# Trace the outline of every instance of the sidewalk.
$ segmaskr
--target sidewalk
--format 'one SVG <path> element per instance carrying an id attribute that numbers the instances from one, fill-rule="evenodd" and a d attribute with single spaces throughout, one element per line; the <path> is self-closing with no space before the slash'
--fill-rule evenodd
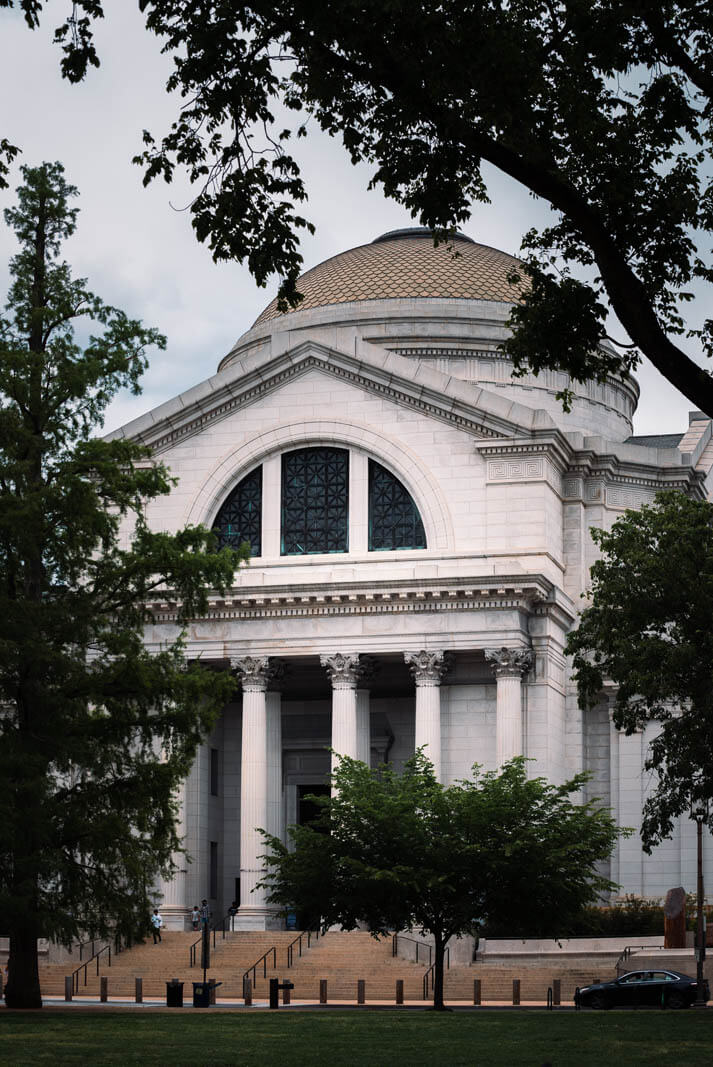
<path id="1" fill-rule="evenodd" d="M 216 1004 L 208 1008 L 193 1009 L 191 996 L 185 997 L 183 1009 L 165 1007 L 165 998 L 147 997 L 140 1004 L 129 998 L 111 997 L 105 1002 L 101 1002 L 98 997 L 85 997 L 77 996 L 69 1003 L 62 997 L 43 997 L 43 1007 L 58 1010 L 134 1010 L 174 1012 L 182 1010 L 201 1012 L 220 1011 L 269 1011 L 269 1000 L 255 998 L 251 1007 L 246 1007 L 242 1000 L 217 998 Z M 393 1000 L 370 1000 L 364 1005 L 358 1005 L 356 1001 L 332 1001 L 325 1005 L 315 1000 L 296 1000 L 287 1005 L 280 1004 L 278 1010 L 310 1010 L 323 1011 L 347 1009 L 361 1011 L 372 1008 L 397 1010 L 429 1010 L 432 1006 L 430 1001 L 405 1001 L 403 1005 L 396 1005 Z M 508 1001 L 488 1001 L 478 1006 L 466 1001 L 445 1001 L 447 1007 L 459 1010 L 479 1011 L 484 1009 L 513 1010 L 547 1010 L 547 1004 L 543 1001 L 526 1001 L 517 1006 Z M 566 1002 L 552 1010 L 574 1010 L 573 1002 Z"/>

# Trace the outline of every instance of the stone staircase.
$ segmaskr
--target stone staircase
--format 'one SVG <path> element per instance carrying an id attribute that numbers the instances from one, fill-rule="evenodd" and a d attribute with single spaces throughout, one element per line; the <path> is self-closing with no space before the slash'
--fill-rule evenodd
<path id="1" fill-rule="evenodd" d="M 320 980 L 326 979 L 328 984 L 328 1000 L 357 1001 L 357 980 L 365 980 L 366 1000 L 386 1000 L 394 1002 L 397 979 L 404 980 L 404 996 L 406 1000 L 420 1000 L 422 996 L 422 985 L 426 967 L 423 963 L 417 964 L 410 960 L 392 956 L 391 936 L 377 941 L 368 932 L 356 931 L 349 933 L 330 931 L 300 957 L 295 957 L 292 969 L 278 967 L 279 977 L 293 982 L 295 987 L 291 995 L 293 999 L 318 999 Z M 258 995 L 268 987 L 261 981 L 256 988 Z"/>
<path id="2" fill-rule="evenodd" d="M 113 956 L 109 967 L 106 956 L 100 957 L 98 975 L 95 960 L 88 965 L 86 986 L 81 972 L 78 995 L 98 996 L 100 991 L 100 977 L 107 976 L 109 996 L 134 997 L 136 976 L 143 978 L 143 997 L 165 997 L 167 981 L 174 977 L 186 983 L 183 996 L 193 995 L 190 983 L 201 980 L 200 945 L 197 950 L 195 967 L 189 965 L 190 946 L 196 941 L 198 934 L 163 930 L 163 941 L 155 946 L 151 939 Z M 293 933 L 256 931 L 227 933 L 224 939 L 217 933 L 215 950 L 211 945 L 211 963 L 207 974 L 223 984 L 220 996 L 241 996 L 243 973 L 271 946 L 281 946 L 283 957 L 288 943 L 295 938 Z M 76 968 L 77 962 L 41 966 L 40 981 L 43 994 L 59 996 L 64 994 L 64 977 Z"/>
<path id="3" fill-rule="evenodd" d="M 396 980 L 403 979 L 405 1001 L 422 1001 L 426 964 L 392 955 L 391 937 L 376 941 L 368 932 L 329 932 L 303 951 L 301 958 L 295 949 L 293 967 L 287 968 L 287 948 L 297 935 L 292 931 L 239 931 L 216 937 L 216 948 L 211 950 L 210 977 L 222 983 L 217 996 L 236 1000 L 243 996 L 243 974 L 268 950 L 275 947 L 275 966 L 272 955 L 257 971 L 253 991 L 255 1000 L 267 999 L 270 977 L 293 982 L 292 1000 L 318 1000 L 320 980 L 327 979 L 329 1001 L 356 1001 L 358 979 L 365 980 L 366 1002 L 382 1000 L 394 1003 Z M 512 979 L 520 979 L 520 1002 L 544 1001 L 555 979 L 560 979 L 562 1003 L 572 1000 L 575 988 L 599 979 L 609 980 L 614 977 L 614 965 L 608 957 L 576 956 L 568 953 L 566 958 L 535 956 L 528 958 L 479 960 L 472 965 L 459 964 L 445 971 L 445 999 L 472 1003 L 474 978 L 480 979 L 482 1002 L 512 1002 Z M 189 967 L 189 947 L 196 939 L 196 933 L 163 931 L 163 942 L 154 946 L 151 940 L 112 957 L 111 967 L 102 956 L 98 976 L 95 961 L 88 965 L 86 986 L 81 977 L 78 995 L 99 996 L 101 976 L 107 976 L 109 996 L 134 997 L 136 976 L 143 979 L 143 996 L 165 998 L 166 982 L 174 977 L 185 983 L 184 998 L 192 996 L 191 982 L 202 979 L 199 951 L 196 967 Z M 63 996 L 65 979 L 77 962 L 47 965 L 41 967 L 41 985 L 44 995 Z"/>

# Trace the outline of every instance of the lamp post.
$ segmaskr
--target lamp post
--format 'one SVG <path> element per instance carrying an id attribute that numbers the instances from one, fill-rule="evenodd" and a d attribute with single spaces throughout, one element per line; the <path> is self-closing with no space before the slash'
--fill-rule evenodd
<path id="1" fill-rule="evenodd" d="M 697 985 L 695 1008 L 706 1008 L 706 1003 L 704 996 L 704 965 L 706 953 L 706 946 L 704 910 L 704 890 L 702 836 L 704 822 L 707 822 L 708 812 L 707 802 L 698 802 L 692 810 L 692 817 L 696 820 L 697 830 L 697 917 L 696 940 Z"/>

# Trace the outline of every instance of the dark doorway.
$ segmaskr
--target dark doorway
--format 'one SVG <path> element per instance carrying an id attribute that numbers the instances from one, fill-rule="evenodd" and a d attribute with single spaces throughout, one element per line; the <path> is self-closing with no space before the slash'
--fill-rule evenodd
<path id="1" fill-rule="evenodd" d="M 321 809 L 314 800 L 306 799 L 310 796 L 316 796 L 321 797 L 330 795 L 330 786 L 326 784 L 312 784 L 308 785 L 297 785 L 297 823 L 302 826 L 308 826 L 314 823 L 321 813 Z M 320 914 L 307 908 L 297 912 L 297 927 L 301 930 L 313 929 L 319 924 Z"/>
<path id="2" fill-rule="evenodd" d="M 307 799 L 310 795 L 322 797 L 330 795 L 330 786 L 325 784 L 315 784 L 311 785 L 298 785 L 297 810 L 297 821 L 299 825 L 310 825 L 321 815 L 321 810 L 314 800 Z"/>

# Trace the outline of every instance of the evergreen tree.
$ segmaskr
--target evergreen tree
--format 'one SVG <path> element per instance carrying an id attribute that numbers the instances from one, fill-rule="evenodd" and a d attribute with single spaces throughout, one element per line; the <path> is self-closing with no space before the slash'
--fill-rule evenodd
<path id="1" fill-rule="evenodd" d="M 342 757 L 333 776 L 334 796 L 311 798 L 323 810 L 315 823 L 290 827 L 291 847 L 266 834 L 269 899 L 274 903 L 295 907 L 313 922 L 353 929 L 364 921 L 375 936 L 412 928 L 431 934 L 434 942 L 434 1008 L 443 1009 L 444 954 L 449 939 L 474 932 L 480 922 L 504 926 L 512 936 L 562 936 L 583 906 L 615 887 L 598 873 L 597 864 L 609 856 L 619 833 L 610 814 L 592 802 L 577 806 L 570 799 L 587 778 L 582 774 L 559 786 L 526 775 L 526 762 L 521 756 L 504 765 L 499 772 L 480 773 L 476 765 L 473 778 L 447 787 L 437 781 L 431 764 L 420 749 L 399 775 L 390 766 L 373 769 L 358 761 Z"/>
<path id="2" fill-rule="evenodd" d="M 10 939 L 8 1007 L 41 1007 L 36 946 L 39 936 L 69 944 L 77 935 L 129 934 L 146 918 L 156 877 L 171 870 L 171 855 L 180 847 L 175 828 L 175 791 L 227 693 L 230 678 L 186 663 L 180 633 L 172 644 L 151 651 L 142 643 L 152 595 L 177 600 L 184 621 L 205 609 L 207 589 L 228 587 L 241 556 L 227 549 L 217 554 L 212 533 L 199 526 L 172 534 L 151 532 L 144 518 L 146 503 L 171 490 L 171 476 L 140 446 L 128 440 L 105 441 L 95 436 L 108 402 L 124 386 L 137 392 L 149 345 L 165 346 L 165 338 L 95 296 L 60 257 L 61 244 L 74 232 L 78 212 L 60 163 L 24 168 L 16 206 L 4 212 L 20 246 L 10 265 L 11 283 L 6 310 L 0 318 L 0 795 L 0 914 Z M 93 330 L 83 348 L 74 339 L 77 321 Z"/>

